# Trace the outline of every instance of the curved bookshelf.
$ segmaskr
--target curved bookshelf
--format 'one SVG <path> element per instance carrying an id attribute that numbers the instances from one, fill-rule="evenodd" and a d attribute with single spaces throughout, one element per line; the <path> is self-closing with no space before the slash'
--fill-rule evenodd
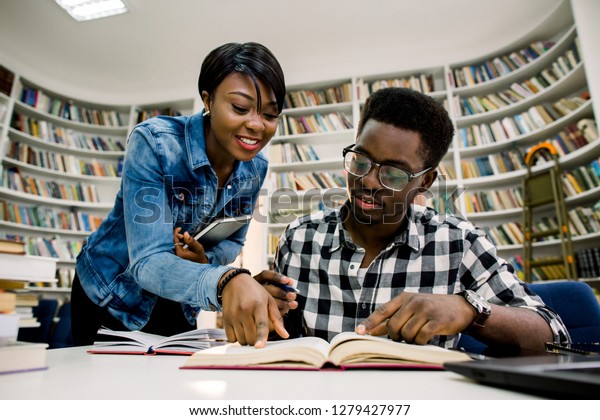
<path id="1" fill-rule="evenodd" d="M 73 207 L 77 208 L 101 210 L 109 210 L 113 208 L 113 203 L 103 202 L 100 203 L 70 200 L 66 200 L 39 196 L 9 189 L 4 187 L 0 187 L 0 197 L 5 196 L 20 202 L 45 205 L 56 207 L 73 208 Z"/>
<path id="2" fill-rule="evenodd" d="M 458 148 L 461 157 L 470 157 L 485 154 L 490 154 L 507 148 L 513 145 L 521 145 L 530 146 L 531 144 L 540 142 L 557 132 L 566 125 L 576 122 L 581 119 L 593 117 L 593 107 L 590 99 L 586 103 L 570 113 L 565 115 L 549 124 L 525 134 L 519 135 L 504 141 L 497 141 L 493 143 L 475 146 L 466 147 L 462 146 Z"/>
<path id="3" fill-rule="evenodd" d="M 492 111 L 463 116 L 454 116 L 458 127 L 484 122 L 505 117 L 515 113 L 523 111 L 535 104 L 545 101 L 550 101 L 561 98 L 564 94 L 574 92 L 582 88 L 586 83 L 586 77 L 582 61 L 572 70 L 554 84 L 543 90 L 538 93 L 511 104 L 504 106 Z"/>
<path id="4" fill-rule="evenodd" d="M 310 161 L 276 164 L 271 164 L 269 169 L 274 172 L 289 171 L 318 171 L 325 170 L 333 168 L 341 169 L 343 164 L 341 153 L 339 158 L 331 159 L 322 159 Z"/>
<path id="5" fill-rule="evenodd" d="M 301 144 L 311 144 L 319 140 L 334 143 L 344 143 L 349 141 L 348 145 L 351 144 L 353 140 L 354 131 L 352 128 L 347 130 L 343 130 L 320 133 L 308 133 L 300 134 L 280 135 L 276 136 L 271 140 L 270 145 L 291 142 Z"/>
<path id="6" fill-rule="evenodd" d="M 529 74 L 541 71 L 552 64 L 562 53 L 564 49 L 569 47 L 571 43 L 573 43 L 576 36 L 576 31 L 575 27 L 570 27 L 563 35 L 559 37 L 555 44 L 536 59 L 506 74 L 487 81 L 468 86 L 453 87 L 453 93 L 460 95 L 468 95 L 474 92 L 479 92 L 483 90 L 495 91 L 499 89 L 504 85 L 512 83 Z M 451 65 L 451 71 L 462 66 L 459 64 Z M 461 65 L 472 65 L 473 62 L 466 62 Z M 493 53 L 492 57 L 499 57 Z"/>
<path id="7" fill-rule="evenodd" d="M 89 183 L 96 182 L 117 184 L 120 182 L 120 178 L 115 176 L 101 176 L 81 174 L 77 174 L 58 171 L 41 167 L 5 157 L 4 162 L 10 165 L 24 170 L 28 173 L 51 177 L 55 179 L 58 178 L 72 180 L 80 180 Z"/>
<path id="8" fill-rule="evenodd" d="M 522 208 L 516 206 L 515 208 L 491 211 L 473 212 L 465 212 L 465 218 L 475 223 L 482 221 L 494 222 L 500 219 L 515 220 L 519 220 L 522 216 Z M 570 207 L 592 202 L 596 202 L 600 200 L 600 186 L 583 192 L 574 196 L 569 196 L 565 197 L 565 201 Z M 553 204 L 548 204 L 548 208 L 552 210 Z"/>
<path id="9" fill-rule="evenodd" d="M 0 220 L 0 227 L 2 227 L 6 230 L 22 232 L 22 234 L 43 235 L 58 235 L 64 237 L 73 237 L 83 239 L 91 233 L 90 231 L 83 231 L 43 227 L 26 225 L 8 221 Z"/>
<path id="10" fill-rule="evenodd" d="M 87 149 L 50 142 L 47 140 L 38 138 L 18 130 L 11 127 L 8 131 L 8 135 L 11 140 L 48 150 L 54 151 L 84 158 L 89 158 L 112 159 L 119 160 L 117 159 L 124 156 L 124 151 L 109 151 L 103 150 Z"/>
<path id="11" fill-rule="evenodd" d="M 74 98 L 51 91 L 38 84 L 16 75 L 11 83 L 10 95 L 0 93 L 0 166 L 2 177 L 0 188 L 0 235 L 26 241 L 30 254 L 41 255 L 55 252 L 64 256 L 59 259 L 57 276 L 62 287 L 42 290 L 68 293 L 74 272 L 74 258 L 86 237 L 96 229 L 112 208 L 120 183 L 120 170 L 128 134 L 136 123 L 156 115 L 188 115 L 198 110 L 198 98 L 193 98 L 145 104 L 125 105 L 102 104 Z M 55 198 L 59 196 L 77 199 Z M 55 187 L 62 190 L 59 195 Z"/>
<path id="12" fill-rule="evenodd" d="M 463 191 L 495 191 L 502 188 L 509 189 L 520 188 L 527 171 L 525 166 L 494 167 L 493 175 L 475 177 L 464 172 L 463 161 L 479 159 L 505 159 L 513 152 L 523 158 L 529 148 L 543 141 L 562 138 L 583 119 L 595 119 L 593 101 L 589 99 L 585 59 L 581 55 L 577 27 L 562 20 L 560 25 L 549 24 L 540 26 L 511 46 L 476 59 L 426 68 L 355 77 L 353 83 L 354 89 L 352 103 L 335 104 L 330 108 L 337 110 L 352 110 L 353 126 L 357 126 L 361 107 L 375 87 L 408 84 L 410 80 L 431 81 L 427 93 L 445 104 L 456 126 L 457 133 L 453 144 L 438 170 L 442 174 L 431 188 L 429 198 L 433 197 L 433 202 L 439 201 L 442 196 L 453 197 L 457 212 L 477 224 L 492 226 L 501 221 L 522 221 L 522 208 L 511 202 L 504 208 L 468 212 Z M 455 82 L 455 71 L 481 65 L 487 61 L 522 50 L 538 41 L 545 41 L 544 50 L 535 58 L 505 74 L 472 85 L 458 86 Z M 503 120 L 524 114 L 532 115 L 542 107 L 547 110 L 554 105 L 557 109 L 550 119 L 536 120 L 534 125 L 519 127 L 519 131 L 508 132 L 504 127 L 505 137 L 493 137 L 493 141 L 466 145 L 459 131 L 475 126 L 498 124 Z M 471 97 L 484 97 L 502 92 L 517 84 L 533 90 L 519 100 L 470 115 L 459 115 L 457 99 Z M 562 171 L 569 171 L 587 165 L 600 155 L 600 139 L 586 138 L 587 144 L 569 144 L 569 150 L 562 151 L 558 161 Z M 341 158 L 329 153 L 315 161 L 283 163 L 277 162 L 270 165 L 270 174 L 305 171 L 340 170 Z M 354 142 L 354 129 L 345 134 L 337 132 L 333 133 L 277 136 L 270 144 L 320 144 L 334 137 L 340 153 L 345 141 Z M 317 189 L 306 191 L 288 191 L 280 189 L 272 192 L 270 202 L 277 200 L 290 208 L 296 205 L 300 209 L 304 203 L 318 201 L 324 191 Z M 600 197 L 600 185 L 567 196 L 565 202 L 569 208 L 594 204 Z M 284 230 L 287 220 L 279 220 L 276 205 L 265 229 L 269 244 Z M 573 240 L 576 247 L 588 246 L 600 238 L 599 234 L 576 235 Z M 548 252 L 560 249 L 559 241 L 544 241 L 533 245 Z M 292 115 L 320 112 L 320 107 L 316 106 L 283 111 Z M 499 245 L 502 255 L 521 251 L 522 244 L 514 245 Z M 552 167 L 553 162 L 540 162 L 532 168 L 533 173 Z M 268 266 L 272 261 L 274 250 L 270 247 L 264 266 Z M 318 82 L 319 86 L 334 85 L 341 80 Z M 339 199 L 345 198 L 345 189 L 339 189 Z M 559 106 L 570 101 L 568 109 Z M 305 211 L 312 211 L 305 203 Z M 548 16 L 556 14 L 559 8 Z"/>
<path id="13" fill-rule="evenodd" d="M 571 18 L 570 6 L 567 1 L 548 13 L 546 21 L 507 47 L 471 59 L 414 69 L 403 69 L 378 74 L 356 75 L 289 86 L 277 134 L 264 152 L 269 155 L 284 147 L 315 149 L 318 159 L 291 161 L 271 159 L 268 182 L 275 185 L 271 177 L 291 173 L 343 173 L 341 149 L 354 142 L 361 108 L 369 94 L 380 87 L 393 85 L 406 86 L 423 91 L 446 106 L 458 131 L 453 144 L 438 171 L 443 174 L 430 189 L 434 198 L 456 194 L 455 201 L 458 212 L 482 226 L 492 226 L 499 221 L 521 221 L 522 209 L 516 206 L 479 212 L 467 212 L 468 204 L 460 191 L 483 192 L 520 187 L 527 170 L 523 167 L 494 172 L 486 177 L 464 172 L 463 162 L 494 158 L 512 152 L 524 156 L 528 148 L 543 141 L 555 138 L 570 126 L 586 119 L 592 120 L 598 114 L 596 97 L 584 95 L 592 84 L 587 79 L 598 77 L 590 69 L 588 74 L 586 59 L 578 49 L 579 33 Z M 46 92 L 43 86 L 21 79 L 17 75 L 10 95 L 0 93 L 0 116 L 5 105 L 4 118 L 0 118 L 0 153 L 2 168 L 15 167 L 28 175 L 89 183 L 104 189 L 118 188 L 117 179 L 85 175 L 65 174 L 38 167 L 6 157 L 10 142 L 17 142 L 56 153 L 75 156 L 79 159 L 118 162 L 124 151 L 89 150 L 51 142 L 19 130 L 11 124 L 15 115 L 41 120 L 74 132 L 110 138 L 125 144 L 127 133 L 137 121 L 153 115 L 165 113 L 186 114 L 199 111 L 197 99 L 185 99 L 142 105 L 109 105 L 83 101 L 47 91 L 48 95 L 83 108 L 118 113 L 120 123 L 114 126 L 87 123 L 63 118 L 32 105 L 21 93 L 23 86 Z M 269 193 L 261 205 L 266 207 L 269 219 L 262 229 L 261 240 L 280 234 L 287 224 L 280 220 L 288 211 L 298 215 L 324 205 L 338 205 L 346 196 L 345 188 L 310 188 L 303 190 L 269 187 Z M 531 112 L 532 108 L 551 104 L 574 97 L 589 99 L 570 110 L 518 133 L 511 132 L 490 142 L 467 144 L 461 136 L 460 130 L 486 125 L 490 127 L 500 121 Z M 520 52 L 538 41 L 547 41 L 536 58 L 492 78 L 485 79 L 471 85 L 459 86 L 457 74 L 499 59 Z M 516 101 L 490 107 L 471 115 L 459 115 L 460 100 L 497 95 L 517 84 L 522 86 L 532 79 L 551 73 L 555 75 L 531 93 Z M 110 211 L 114 194 L 104 194 L 104 202 L 92 203 L 46 198 L 0 187 L 0 199 L 64 209 L 72 207 L 100 213 Z M 351 123 L 351 127 L 294 133 L 281 121 L 343 113 Z M 559 158 L 560 169 L 566 172 L 588 165 L 600 156 L 600 139 L 589 138 L 587 144 L 574 147 Z M 600 185 L 588 187 L 566 197 L 567 207 L 591 206 L 600 198 Z M 10 222 L 0 222 L 0 228 L 29 234 L 85 236 L 85 233 L 30 227 L 13 226 Z M 575 247 L 592 246 L 598 239 L 598 233 L 573 237 Z M 559 248 L 558 241 L 544 241 L 534 245 L 548 252 Z M 266 268 L 271 261 L 272 251 L 260 255 L 260 268 Z M 502 254 L 520 252 L 521 245 L 500 246 Z M 533 172 L 547 170 L 553 163 L 545 162 L 534 166 Z"/>
<path id="14" fill-rule="evenodd" d="M 584 235 L 573 235 L 572 238 L 573 244 L 592 246 L 597 244 L 600 239 L 600 232 L 593 233 L 589 233 Z M 553 250 L 562 243 L 557 239 L 551 239 L 553 240 L 542 241 L 535 244 L 537 248 L 544 249 L 544 248 Z M 510 245 L 498 245 L 497 248 L 500 253 L 504 254 L 508 252 L 521 251 L 523 246 L 522 244 L 512 244 Z"/>
<path id="15" fill-rule="evenodd" d="M 319 105 L 311 106 L 288 108 L 284 108 L 282 111 L 282 115 L 298 116 L 301 115 L 316 113 L 347 112 L 352 110 L 352 102 L 339 102 L 341 103 L 323 104 Z"/>

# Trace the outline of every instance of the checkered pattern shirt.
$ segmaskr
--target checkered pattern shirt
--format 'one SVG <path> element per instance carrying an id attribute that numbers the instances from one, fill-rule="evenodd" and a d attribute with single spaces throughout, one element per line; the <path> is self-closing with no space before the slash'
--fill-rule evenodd
<path id="1" fill-rule="evenodd" d="M 413 204 L 408 212 L 406 228 L 371 262 L 362 281 L 358 273 L 365 251 L 354 243 L 342 224 L 345 209 L 328 209 L 302 217 L 290 224 L 281 236 L 275 260 L 275 270 L 297 280 L 299 309 L 288 312 L 285 320 L 288 330 L 294 336 L 316 336 L 329 340 L 342 331 L 354 331 L 356 325 L 369 316 L 375 308 L 402 292 L 445 294 L 455 294 L 467 289 L 473 290 L 490 303 L 531 309 L 539 314 L 549 323 L 556 341 L 568 341 L 567 330 L 557 314 L 549 308 L 516 277 L 511 266 L 497 255 L 496 247 L 486 238 L 485 233 L 468 222 L 453 216 L 440 215 L 431 209 Z M 434 337 L 429 343 L 449 348 L 456 347 L 459 335 Z"/>

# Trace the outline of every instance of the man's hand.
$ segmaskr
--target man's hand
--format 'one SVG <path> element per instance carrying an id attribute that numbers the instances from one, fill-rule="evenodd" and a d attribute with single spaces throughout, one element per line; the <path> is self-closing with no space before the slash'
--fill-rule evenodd
<path id="1" fill-rule="evenodd" d="M 238 341 L 242 345 L 253 345 L 257 348 L 262 348 L 267 341 L 271 324 L 274 331 L 283 338 L 288 338 L 289 334 L 285 329 L 281 313 L 275 300 L 252 276 L 243 273 L 234 277 L 224 289 L 222 294 L 223 324 L 227 337 L 230 342 Z"/>
<path id="2" fill-rule="evenodd" d="M 403 292 L 395 297 L 390 301 L 380 306 L 366 319 L 357 326 L 356 333 L 361 334 L 381 335 L 388 334 L 395 341 L 403 340 L 409 343 L 425 344 L 436 335 L 450 335 L 460 333 L 471 325 L 476 316 L 475 309 L 464 300 L 463 296 L 453 295 L 443 295 Z"/>
<path id="3" fill-rule="evenodd" d="M 281 315 L 285 315 L 289 310 L 298 308 L 298 304 L 296 301 L 296 293 L 284 290 L 283 288 L 277 285 L 282 285 L 293 286 L 293 279 L 273 271 L 264 270 L 259 274 L 254 276 L 255 280 L 262 285 L 267 291 L 276 301 Z"/>

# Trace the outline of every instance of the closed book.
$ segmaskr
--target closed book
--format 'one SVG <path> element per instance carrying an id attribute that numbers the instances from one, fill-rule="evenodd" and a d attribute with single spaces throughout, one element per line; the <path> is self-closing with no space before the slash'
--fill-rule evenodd
<path id="1" fill-rule="evenodd" d="M 4 374 L 46 369 L 46 349 L 49 344 L 41 343 L 29 343 L 14 341 L 4 346 L 0 347 L 0 373 Z"/>
<path id="2" fill-rule="evenodd" d="M 5 239 L 0 239 L 0 253 L 19 254 L 26 254 L 26 244 L 21 241 Z"/>
<path id="3" fill-rule="evenodd" d="M 26 255 L 0 253 L 0 279 L 5 280 L 27 282 L 31 282 L 56 283 L 56 265 L 58 260 L 54 258 Z"/>

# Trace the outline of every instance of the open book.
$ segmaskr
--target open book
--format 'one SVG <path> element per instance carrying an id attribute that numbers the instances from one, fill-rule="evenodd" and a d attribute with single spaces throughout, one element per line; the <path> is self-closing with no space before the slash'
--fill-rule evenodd
<path id="1" fill-rule="evenodd" d="M 105 328 L 98 329 L 98 337 L 93 346 L 88 352 L 93 353 L 122 354 L 144 354 L 148 355 L 159 354 L 173 354 L 190 355 L 199 350 L 225 345 L 227 342 L 225 331 L 221 329 L 197 329 L 167 337 L 138 331 L 115 331 Z"/>
<path id="2" fill-rule="evenodd" d="M 182 367 L 184 369 L 208 368 L 217 369 L 278 369 L 319 370 L 325 368 L 354 369 L 361 368 L 394 368 L 443 369 L 443 363 L 451 361 L 466 361 L 471 359 L 467 354 L 431 345 L 416 345 L 393 341 L 385 338 L 358 334 L 351 332 L 345 332 L 337 335 L 329 344 L 326 340 L 315 337 L 307 337 L 269 342 L 262 349 L 231 343 L 221 347 L 198 351 L 188 358 Z"/>

